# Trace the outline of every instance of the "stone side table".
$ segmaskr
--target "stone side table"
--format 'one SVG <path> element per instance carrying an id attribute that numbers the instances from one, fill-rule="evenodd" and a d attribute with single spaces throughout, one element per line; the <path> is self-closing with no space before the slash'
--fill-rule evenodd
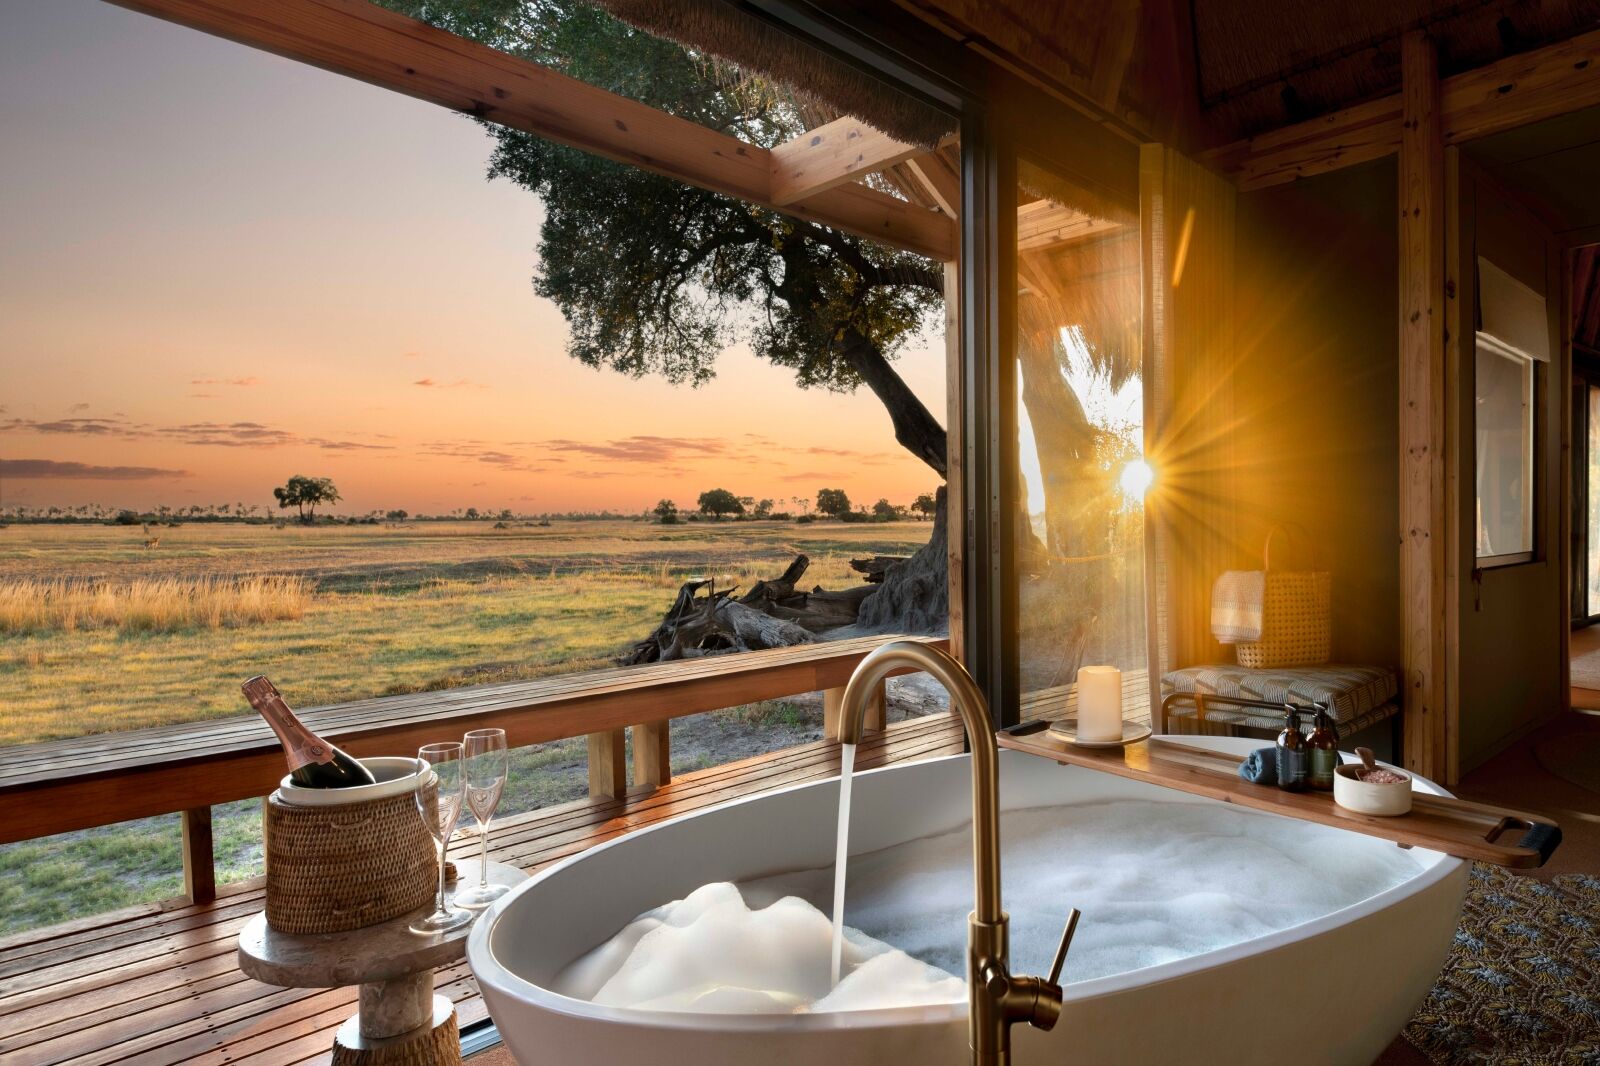
<path id="1" fill-rule="evenodd" d="M 459 1036 L 453 1003 L 434 992 L 434 969 L 464 958 L 466 940 L 475 922 L 441 934 L 419 935 L 408 927 L 432 911 L 433 901 L 423 908 L 379 924 L 338 933 L 299 935 L 281 933 L 268 927 L 264 912 L 252 918 L 239 935 L 238 958 L 241 971 L 260 982 L 286 987 L 326 988 L 359 985 L 358 1013 L 340 1027 L 334 1039 L 333 1066 L 455 1066 L 461 1062 Z M 515 885 L 527 876 L 512 866 L 491 861 L 487 878 L 494 883 Z M 453 860 L 458 869 L 457 885 L 476 885 L 480 868 L 477 860 Z"/>

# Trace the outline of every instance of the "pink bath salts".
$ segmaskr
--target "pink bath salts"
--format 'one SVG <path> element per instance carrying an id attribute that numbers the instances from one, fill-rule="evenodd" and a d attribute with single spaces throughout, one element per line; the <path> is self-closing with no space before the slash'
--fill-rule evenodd
<path id="1" fill-rule="evenodd" d="M 1396 784 L 1405 782 L 1407 778 L 1402 775 L 1386 769 L 1377 769 L 1362 775 L 1360 780 L 1366 783 L 1383 784 Z"/>

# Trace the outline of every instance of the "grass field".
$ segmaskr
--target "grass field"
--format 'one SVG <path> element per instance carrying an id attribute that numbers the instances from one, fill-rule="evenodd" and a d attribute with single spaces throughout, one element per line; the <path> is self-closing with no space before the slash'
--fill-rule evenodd
<path id="1" fill-rule="evenodd" d="M 743 585 L 775 575 L 800 551 L 813 559 L 805 581 L 836 589 L 860 583 L 847 561 L 855 555 L 910 553 L 930 535 L 926 523 L 855 524 L 711 523 L 665 527 L 629 522 L 578 522 L 496 529 L 487 521 L 380 527 L 192 525 L 163 530 L 160 547 L 148 551 L 139 527 L 35 525 L 0 528 L 0 745 L 249 712 L 237 684 L 254 672 L 274 677 L 292 704 L 306 706 L 370 696 L 599 668 L 656 625 L 682 580 L 703 575 Z M 178 817 L 172 815 L 0 847 L 0 934 L 148 900 L 170 898 L 181 891 Z M 672 727 L 673 765 L 678 773 L 814 739 L 820 734 L 820 699 L 803 697 L 676 720 Z M 584 740 L 578 738 L 516 751 L 502 811 L 511 813 L 578 798 L 587 790 Z M 260 874 L 259 804 L 248 801 L 218 807 L 213 814 L 218 878 L 228 881 Z M 227 611 L 217 599 L 266 575 L 299 589 L 291 611 Z"/>
<path id="2" fill-rule="evenodd" d="M 637 522 L 575 522 L 496 529 L 487 521 L 380 526 L 192 525 L 163 530 L 160 547 L 148 550 L 138 527 L 21 525 L 0 529 L 0 582 L 148 584 L 219 581 L 264 575 L 302 577 L 312 591 L 293 618 L 171 626 L 0 627 L 0 745 L 245 713 L 237 683 L 254 672 L 271 675 L 293 705 L 327 704 L 363 697 L 590 669 L 608 665 L 627 644 L 647 635 L 687 576 L 707 576 L 744 585 L 777 574 L 798 551 L 813 559 L 805 581 L 835 588 L 858 584 L 849 557 L 913 551 L 930 533 L 926 523 L 851 524 L 709 523 L 665 527 Z"/>

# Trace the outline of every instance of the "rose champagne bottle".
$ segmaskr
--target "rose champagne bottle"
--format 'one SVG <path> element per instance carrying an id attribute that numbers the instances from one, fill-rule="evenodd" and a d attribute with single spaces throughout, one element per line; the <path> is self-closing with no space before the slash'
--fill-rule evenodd
<path id="1" fill-rule="evenodd" d="M 264 676 L 257 675 L 243 683 L 242 690 L 253 708 L 263 717 L 281 742 L 286 755 L 292 782 L 303 788 L 336 788 L 375 783 L 375 778 L 367 768 L 351 756 L 316 735 L 295 716 L 272 683 Z"/>

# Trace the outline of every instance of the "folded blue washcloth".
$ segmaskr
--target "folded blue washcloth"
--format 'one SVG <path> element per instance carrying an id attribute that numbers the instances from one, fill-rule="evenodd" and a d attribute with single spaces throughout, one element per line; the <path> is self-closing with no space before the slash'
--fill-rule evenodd
<path id="1" fill-rule="evenodd" d="M 1262 785 L 1277 785 L 1277 755 L 1275 747 L 1265 747 L 1251 752 L 1241 764 L 1238 770 L 1239 776 L 1246 781 Z"/>

